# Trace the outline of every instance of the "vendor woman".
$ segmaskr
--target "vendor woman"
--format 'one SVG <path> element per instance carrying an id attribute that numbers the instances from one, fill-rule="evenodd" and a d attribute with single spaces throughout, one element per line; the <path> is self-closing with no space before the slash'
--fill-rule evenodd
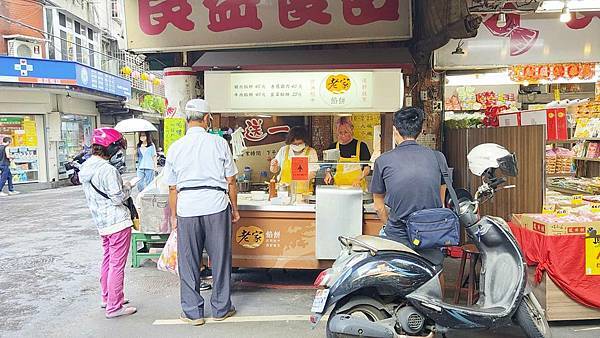
<path id="1" fill-rule="evenodd" d="M 307 145 L 308 137 L 307 130 L 303 127 L 297 126 L 292 128 L 291 128 L 286 139 L 286 144 L 280 149 L 275 157 L 271 162 L 270 167 L 270 171 L 273 173 L 279 173 L 278 180 L 281 183 L 285 183 L 290 184 L 292 181 L 292 175 L 291 158 L 297 156 L 307 156 L 309 163 L 315 163 L 309 165 L 309 181 L 302 184 L 298 184 L 295 192 L 299 194 L 306 193 L 313 193 L 309 183 L 315 177 L 320 165 L 315 162 L 318 162 L 318 156 L 316 150 Z"/>
<path id="2" fill-rule="evenodd" d="M 354 127 L 349 117 L 341 117 L 336 124 L 337 128 L 337 136 L 338 142 L 331 144 L 329 149 L 336 149 L 340 151 L 340 163 L 336 166 L 334 175 L 333 176 L 328 168 L 325 178 L 325 184 L 334 184 L 338 186 L 349 186 L 362 187 L 366 192 L 366 182 L 365 178 L 370 174 L 370 167 L 367 165 L 360 165 L 359 162 L 370 162 L 371 155 L 367 145 L 363 142 L 361 142 L 354 138 Z"/>

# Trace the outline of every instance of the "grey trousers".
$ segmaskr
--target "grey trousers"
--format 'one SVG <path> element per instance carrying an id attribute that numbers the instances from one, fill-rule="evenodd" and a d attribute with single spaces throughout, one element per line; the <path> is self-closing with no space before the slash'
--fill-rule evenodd
<path id="1" fill-rule="evenodd" d="M 180 293 L 182 309 L 188 319 L 195 319 L 204 318 L 204 300 L 200 293 L 199 288 L 201 283 L 200 270 L 203 250 L 206 248 L 211 264 L 213 280 L 213 287 L 211 299 L 212 317 L 222 317 L 232 308 L 231 295 L 231 267 L 232 263 L 231 232 L 231 211 L 229 207 L 223 211 L 215 214 L 195 217 L 178 217 L 177 233 L 177 246 L 178 252 L 177 259 L 180 278 Z"/>

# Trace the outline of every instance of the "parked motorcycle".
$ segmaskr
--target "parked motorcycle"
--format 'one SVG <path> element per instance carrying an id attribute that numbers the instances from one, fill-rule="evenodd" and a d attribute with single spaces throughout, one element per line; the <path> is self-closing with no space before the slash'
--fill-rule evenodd
<path id="1" fill-rule="evenodd" d="M 74 185 L 81 185 L 78 174 L 80 170 L 81 165 L 90 157 L 89 151 L 85 150 L 80 153 L 68 161 L 65 165 L 66 172 L 68 176 L 70 182 Z"/>
<path id="2" fill-rule="evenodd" d="M 481 254 L 481 266 L 478 301 L 473 306 L 463 306 L 443 302 L 440 280 L 443 268 L 437 267 L 409 247 L 397 242 L 374 236 L 338 237 L 343 249 L 332 267 L 322 272 L 314 283 L 318 290 L 313 303 L 311 321 L 315 326 L 331 307 L 332 308 L 327 324 L 327 337 L 433 337 L 437 332 L 444 337 L 449 330 L 494 329 L 514 323 L 519 324 L 528 338 L 547 338 L 552 336 L 542 308 L 533 294 L 527 287 L 526 268 L 522 252 L 504 220 L 489 216 L 478 217 L 479 205 L 491 199 L 499 189 L 508 188 L 505 177 L 496 177 L 497 168 L 507 176 L 517 176 L 516 157 L 498 145 L 485 144 L 474 148 L 469 155 L 469 169 L 483 180 L 474 197 L 463 193 L 458 202 L 460 223 Z M 481 165 L 481 157 L 493 160 L 492 164 Z"/>

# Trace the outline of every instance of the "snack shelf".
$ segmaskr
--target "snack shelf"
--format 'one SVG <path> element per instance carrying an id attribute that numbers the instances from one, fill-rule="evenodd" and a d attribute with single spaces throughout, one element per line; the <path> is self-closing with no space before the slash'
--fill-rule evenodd
<path id="1" fill-rule="evenodd" d="M 600 158 L 591 158 L 579 157 L 575 157 L 574 160 L 590 162 L 600 162 Z"/>
<path id="2" fill-rule="evenodd" d="M 563 188 L 549 186 L 548 189 L 553 191 L 565 194 L 572 195 L 589 195 L 592 193 L 585 191 L 581 191 L 573 189 Z"/>
<path id="3" fill-rule="evenodd" d="M 550 178 L 559 177 L 557 178 L 564 177 L 575 177 L 575 173 L 560 173 L 548 174 L 547 172 L 546 177 Z"/>

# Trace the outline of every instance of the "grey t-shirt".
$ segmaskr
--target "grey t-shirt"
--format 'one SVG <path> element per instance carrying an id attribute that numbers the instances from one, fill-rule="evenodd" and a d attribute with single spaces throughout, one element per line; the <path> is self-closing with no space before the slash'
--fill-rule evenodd
<path id="1" fill-rule="evenodd" d="M 443 180 L 435 154 L 432 150 L 418 144 L 414 141 L 405 141 L 394 149 L 383 154 L 375 161 L 370 191 L 376 194 L 385 194 L 385 204 L 391 208 L 385 234 L 394 230 L 387 227 L 401 226 L 400 221 L 405 219 L 412 213 L 419 210 L 443 207 L 439 190 Z M 448 170 L 444 155 L 442 165 Z"/>

